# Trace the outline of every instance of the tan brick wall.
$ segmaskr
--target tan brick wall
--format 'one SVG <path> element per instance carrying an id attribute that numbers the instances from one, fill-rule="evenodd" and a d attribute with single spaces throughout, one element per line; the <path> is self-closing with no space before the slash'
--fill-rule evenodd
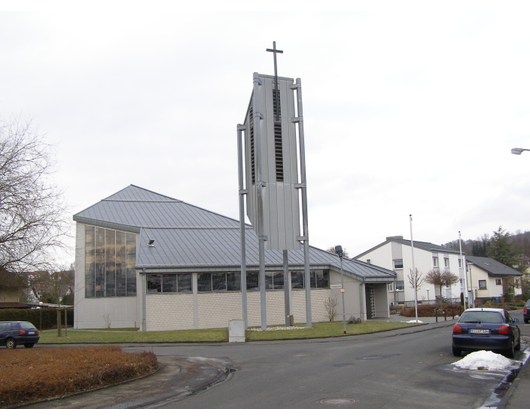
<path id="1" fill-rule="evenodd" d="M 158 294 L 156 295 L 146 295 L 146 327 L 147 331 L 179 330 L 184 329 L 194 329 L 193 314 L 193 294 Z"/>
<path id="2" fill-rule="evenodd" d="M 204 293 L 196 295 L 197 305 L 197 325 L 194 324 L 194 294 L 188 294 L 146 295 L 146 308 L 147 330 L 152 331 L 204 328 L 227 328 L 231 320 L 243 319 L 241 293 Z M 266 295 L 267 313 L 267 325 L 283 325 L 285 322 L 284 291 L 268 291 Z M 330 289 L 311 290 L 312 322 L 322 322 L 327 321 L 327 314 L 325 309 L 324 302 L 330 294 Z M 257 327 L 261 326 L 261 314 L 260 295 L 259 291 L 247 292 L 248 325 Z M 292 291 L 292 311 L 295 323 L 306 323 L 305 290 Z"/>

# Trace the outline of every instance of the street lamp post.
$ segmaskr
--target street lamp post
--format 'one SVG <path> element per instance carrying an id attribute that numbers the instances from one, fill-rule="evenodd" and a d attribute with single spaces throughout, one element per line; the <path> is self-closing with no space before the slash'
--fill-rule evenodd
<path id="1" fill-rule="evenodd" d="M 523 151 L 530 151 L 530 149 L 518 148 L 512 148 L 511 151 L 512 154 L 520 155 Z"/>
<path id="2" fill-rule="evenodd" d="M 339 245 L 335 247 L 335 251 L 339 257 L 340 258 L 341 276 L 341 285 L 342 307 L 343 329 L 343 333 L 346 334 L 345 308 L 345 300 L 344 296 L 345 292 L 344 286 L 343 269 L 343 251 L 342 247 Z"/>

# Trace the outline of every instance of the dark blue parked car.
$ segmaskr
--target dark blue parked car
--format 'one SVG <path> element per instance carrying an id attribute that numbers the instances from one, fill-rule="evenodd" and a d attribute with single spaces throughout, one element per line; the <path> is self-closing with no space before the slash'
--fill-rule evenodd
<path id="1" fill-rule="evenodd" d="M 466 351 L 487 350 L 504 353 L 507 357 L 514 358 L 515 350 L 519 350 L 521 345 L 520 338 L 520 331 L 517 325 L 518 319 L 513 319 L 506 310 L 493 308 L 475 308 L 464 311 L 453 328 L 452 341 L 452 348 L 454 356 L 460 356 L 462 351 Z"/>
<path id="2" fill-rule="evenodd" d="M 33 347 L 39 340 L 39 332 L 32 323 L 25 321 L 0 321 L 0 346 L 4 345 L 9 349 L 13 349 L 20 344 L 28 348 Z"/>

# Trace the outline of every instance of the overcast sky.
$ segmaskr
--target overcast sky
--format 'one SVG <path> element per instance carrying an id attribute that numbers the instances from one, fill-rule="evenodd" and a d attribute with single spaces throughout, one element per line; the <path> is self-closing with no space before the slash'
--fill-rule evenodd
<path id="1" fill-rule="evenodd" d="M 74 214 L 132 184 L 238 219 L 237 124 L 243 122 L 251 92 L 253 72 L 273 74 L 272 42 L 277 41 L 279 75 L 302 79 L 308 186 L 310 244 L 325 249 L 340 243 L 352 257 L 396 234 L 410 239 L 409 213 L 413 215 L 413 239 L 441 244 L 458 238 L 475 239 L 502 227 L 510 232 L 530 230 L 530 151 L 518 156 L 509 153 L 512 147 L 530 148 L 530 15 L 526 9 L 494 10 L 436 10 L 420 9 L 319 12 L 207 12 L 110 9 L 76 11 L 56 9 L 45 12 L 0 12 L 0 117 L 29 120 L 53 147 L 56 181 L 70 207 L 69 221 Z"/>

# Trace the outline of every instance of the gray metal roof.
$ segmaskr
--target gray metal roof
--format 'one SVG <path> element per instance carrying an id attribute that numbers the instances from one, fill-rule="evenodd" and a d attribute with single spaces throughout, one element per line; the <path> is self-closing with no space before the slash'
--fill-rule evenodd
<path id="1" fill-rule="evenodd" d="M 465 261 L 470 262 L 485 271 L 491 275 L 496 276 L 521 276 L 522 274 L 516 270 L 495 260 L 491 258 L 483 257 L 467 256 Z"/>
<path id="2" fill-rule="evenodd" d="M 123 190 L 76 214 L 73 220 L 83 223 L 140 233 L 137 255 L 137 268 L 155 270 L 179 270 L 190 268 L 206 270 L 238 268 L 241 262 L 240 235 L 240 225 L 238 221 L 168 197 L 131 185 Z M 343 271 L 360 280 L 375 282 L 386 282 L 393 281 L 396 275 L 393 271 L 358 261 L 343 259 Z M 327 268 L 340 271 L 340 260 L 337 255 L 310 246 L 309 256 L 312 268 Z M 258 249 L 258 239 L 253 229 L 247 224 L 246 229 L 246 258 L 249 269 L 259 266 Z M 281 268 L 283 264 L 283 251 L 266 250 L 266 265 L 268 269 Z M 302 250 L 289 250 L 289 264 L 291 268 L 298 266 L 303 270 L 304 258 Z M 154 240 L 154 247 L 147 246 L 150 239 Z"/>
<path id="3" fill-rule="evenodd" d="M 421 249 L 429 252 L 433 252 L 451 254 L 459 254 L 459 251 L 439 245 L 427 242 L 419 241 L 414 240 L 414 248 Z M 356 259 L 360 258 L 374 250 L 379 248 L 389 243 L 394 242 L 411 247 L 412 240 L 407 240 L 400 236 L 393 236 L 391 237 L 387 237 L 385 241 L 358 255 L 354 257 Z"/>

